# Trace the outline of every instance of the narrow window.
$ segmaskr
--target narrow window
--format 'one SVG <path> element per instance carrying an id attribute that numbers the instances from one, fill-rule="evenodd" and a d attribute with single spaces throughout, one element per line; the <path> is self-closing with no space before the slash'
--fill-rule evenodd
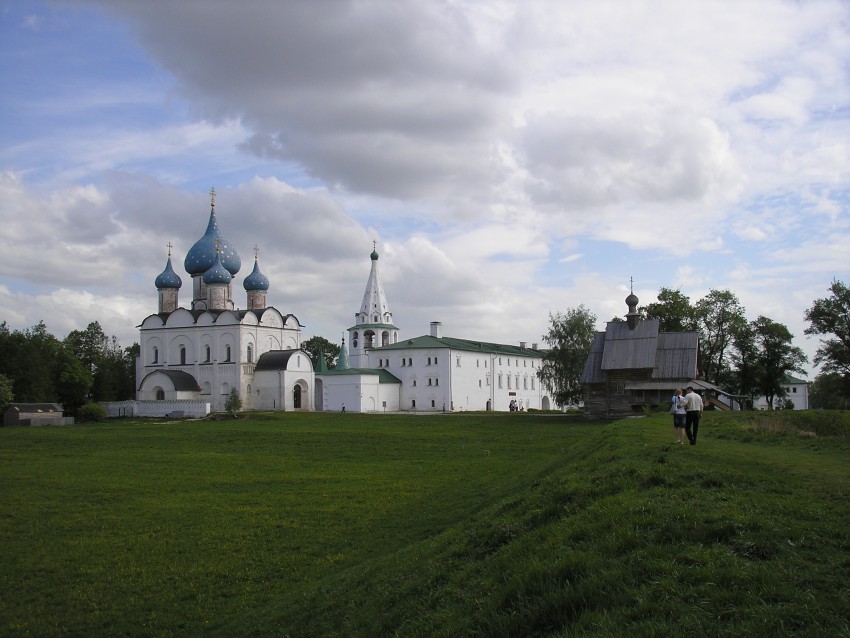
<path id="1" fill-rule="evenodd" d="M 435 381 L 434 385 L 437 386 L 439 385 L 439 379 L 435 379 Z"/>
<path id="2" fill-rule="evenodd" d="M 186 349 L 184 346 L 180 346 L 180 365 L 186 365 Z"/>
<path id="3" fill-rule="evenodd" d="M 250 343 L 247 347 L 247 362 L 252 364 L 253 360 L 253 347 Z"/>
<path id="4" fill-rule="evenodd" d="M 507 388 L 510 389 L 512 388 L 512 379 L 511 375 L 508 375 L 507 378 Z"/>
<path id="5" fill-rule="evenodd" d="M 416 407 L 416 403 L 415 399 L 413 400 L 412 401 L 412 407 L 414 408 Z"/>
<path id="6" fill-rule="evenodd" d="M 163 389 L 159 388 L 156 391 L 156 400 L 161 401 L 165 400 L 165 394 Z"/>
<path id="7" fill-rule="evenodd" d="M 408 366 L 412 366 L 412 358 L 408 358 Z"/>
<path id="8" fill-rule="evenodd" d="M 158 362 L 158 350 L 155 346 L 153 349 L 153 359 L 152 363 L 157 364 Z"/>
<path id="9" fill-rule="evenodd" d="M 205 363 L 209 363 L 211 359 L 211 351 L 210 346 L 205 346 Z"/>
<path id="10" fill-rule="evenodd" d="M 225 362 L 230 362 L 231 360 L 231 349 L 230 345 L 226 345 L 225 348 Z"/>

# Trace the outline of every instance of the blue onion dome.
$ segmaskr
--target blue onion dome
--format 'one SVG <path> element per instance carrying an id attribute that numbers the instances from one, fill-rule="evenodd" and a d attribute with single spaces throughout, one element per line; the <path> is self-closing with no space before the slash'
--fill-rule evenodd
<path id="1" fill-rule="evenodd" d="M 372 253 L 370 255 L 371 260 L 373 261 L 377 261 L 379 258 L 379 256 L 376 250 L 373 249 Z"/>
<path id="2" fill-rule="evenodd" d="M 253 270 L 244 280 L 243 285 L 246 291 L 268 291 L 270 284 L 268 278 L 260 272 L 257 259 L 256 258 Z"/>
<path id="3" fill-rule="evenodd" d="M 184 266 L 187 272 L 192 276 L 206 273 L 215 264 L 217 248 L 219 252 L 221 264 L 231 275 L 235 275 L 241 269 L 241 259 L 234 247 L 222 237 L 218 228 L 214 207 L 212 207 L 209 222 L 204 236 L 197 241 L 188 252 L 184 261 Z"/>
<path id="4" fill-rule="evenodd" d="M 174 271 L 172 267 L 171 257 L 169 255 L 166 266 L 163 272 L 159 274 L 155 280 L 155 285 L 157 289 L 180 289 L 182 285 L 182 280 Z"/>
<path id="5" fill-rule="evenodd" d="M 213 284 L 229 284 L 232 279 L 230 272 L 223 266 L 220 254 L 216 254 L 214 265 L 203 274 L 203 282 L 208 285 Z"/>

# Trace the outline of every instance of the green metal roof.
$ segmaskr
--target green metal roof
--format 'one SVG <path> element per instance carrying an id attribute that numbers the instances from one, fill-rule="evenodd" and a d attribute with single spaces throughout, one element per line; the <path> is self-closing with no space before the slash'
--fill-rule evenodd
<path id="1" fill-rule="evenodd" d="M 376 329 L 390 329 L 397 330 L 398 328 L 392 324 L 378 323 L 369 323 L 367 324 L 358 324 L 348 329 L 351 330 L 355 330 Z"/>
<path id="2" fill-rule="evenodd" d="M 375 375 L 379 377 L 379 383 L 388 383 L 401 384 L 401 380 L 396 377 L 388 371 L 384 369 L 348 368 L 342 370 L 335 368 L 324 372 L 316 376 L 348 376 Z"/>
<path id="3" fill-rule="evenodd" d="M 488 354 L 520 356 L 543 357 L 543 351 L 516 346 L 448 337 L 439 338 L 428 335 L 423 336 L 402 340 L 396 343 L 371 349 L 371 351 L 385 351 L 411 349 L 449 349 Z"/>

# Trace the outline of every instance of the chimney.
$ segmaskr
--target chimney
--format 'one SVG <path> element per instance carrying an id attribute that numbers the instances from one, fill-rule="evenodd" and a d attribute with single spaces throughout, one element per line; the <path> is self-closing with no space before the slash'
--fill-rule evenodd
<path id="1" fill-rule="evenodd" d="M 538 350 L 538 343 L 532 343 L 532 350 Z"/>
<path id="2" fill-rule="evenodd" d="M 442 326 L 441 322 L 437 321 L 432 321 L 430 324 L 430 336 L 437 338 L 442 338 Z"/>
<path id="3" fill-rule="evenodd" d="M 526 347 L 527 342 L 523 341 L 520 341 L 519 344 L 521 349 L 525 349 Z"/>

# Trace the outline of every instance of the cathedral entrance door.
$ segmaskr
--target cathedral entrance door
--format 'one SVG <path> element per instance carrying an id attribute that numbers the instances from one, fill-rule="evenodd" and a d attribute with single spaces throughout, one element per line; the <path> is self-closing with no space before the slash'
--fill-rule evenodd
<path id="1" fill-rule="evenodd" d="M 300 409 L 301 405 L 302 389 L 300 385 L 295 385 L 293 391 L 293 405 L 294 409 Z"/>

